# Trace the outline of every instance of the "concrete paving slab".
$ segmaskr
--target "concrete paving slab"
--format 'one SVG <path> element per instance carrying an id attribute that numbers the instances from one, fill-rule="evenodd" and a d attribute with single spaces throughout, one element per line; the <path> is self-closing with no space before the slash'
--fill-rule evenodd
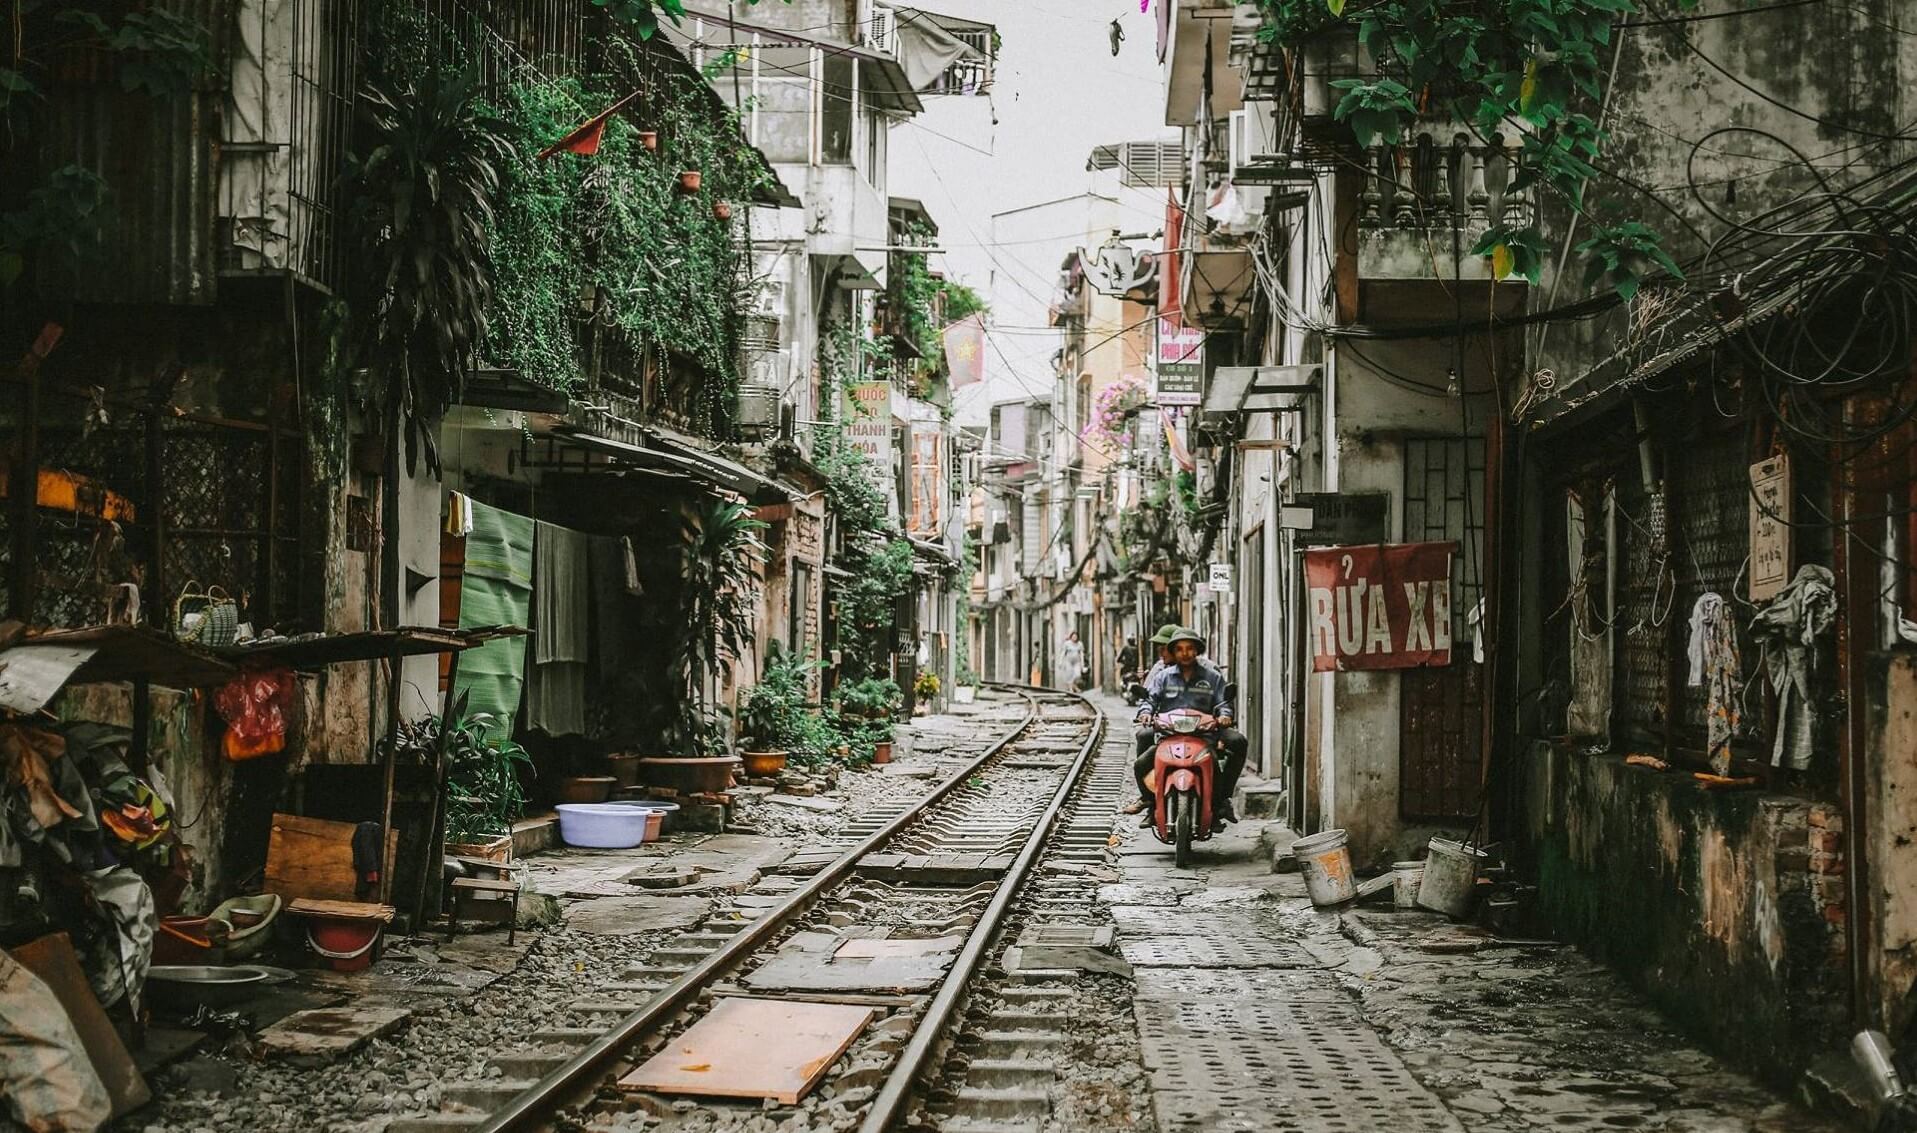
<path id="1" fill-rule="evenodd" d="M 260 1051 L 268 1056 L 328 1060 L 351 1052 L 370 1040 L 393 1032 L 412 1015 L 410 1008 L 361 1003 L 351 1005 L 298 1012 L 263 1030 L 259 1036 Z"/>
<path id="2" fill-rule="evenodd" d="M 897 940 L 845 936 L 827 933 L 801 932 L 794 935 L 772 958 L 744 978 L 745 985 L 759 991 L 857 991 L 899 994 L 929 990 L 941 980 L 962 942 L 961 936 Z"/>
<path id="3" fill-rule="evenodd" d="M 713 908 L 712 899 L 699 896 L 682 896 L 648 895 L 599 898 L 578 902 L 568 908 L 566 922 L 569 928 L 597 935 L 622 935 L 683 929 L 699 923 Z"/>

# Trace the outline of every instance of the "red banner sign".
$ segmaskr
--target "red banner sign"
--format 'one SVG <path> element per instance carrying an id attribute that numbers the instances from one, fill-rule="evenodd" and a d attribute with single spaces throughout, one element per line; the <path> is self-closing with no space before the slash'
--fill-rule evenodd
<path id="1" fill-rule="evenodd" d="M 1451 572 L 1455 542 L 1335 547 L 1305 552 L 1308 629 L 1315 671 L 1370 670 L 1444 666 L 1450 664 L 1452 643 Z"/>

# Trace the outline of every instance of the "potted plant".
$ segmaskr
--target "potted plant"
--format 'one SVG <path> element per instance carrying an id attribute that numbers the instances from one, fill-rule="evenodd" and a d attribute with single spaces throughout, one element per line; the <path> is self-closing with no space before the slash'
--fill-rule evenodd
<path id="1" fill-rule="evenodd" d="M 961 704 L 971 704 L 975 699 L 978 681 L 976 674 L 967 667 L 961 666 L 955 676 L 953 695 L 954 702 Z"/>
<path id="2" fill-rule="evenodd" d="M 732 214 L 732 207 L 730 203 L 725 201 L 715 201 L 712 206 L 713 217 L 722 222 L 730 221 Z"/>
<path id="3" fill-rule="evenodd" d="M 771 644 L 759 683 L 747 690 L 741 700 L 738 716 L 746 773 L 757 778 L 773 775 L 784 769 L 790 753 L 806 739 L 801 719 L 806 715 L 806 699 L 809 675 L 818 665 L 782 649 L 776 641 Z"/>
<path id="4" fill-rule="evenodd" d="M 498 731 L 498 722 L 489 712 L 458 716 L 446 739 L 446 842 L 448 853 L 499 861 L 510 857 L 512 824 L 522 815 L 526 799 L 520 778 L 521 771 L 534 766 L 525 749 Z M 437 745 L 440 719 L 433 716 L 415 727 L 428 733 Z"/>
<path id="5" fill-rule="evenodd" d="M 728 711 L 710 702 L 710 689 L 721 685 L 729 666 L 742 655 L 754 636 L 758 589 L 757 565 L 764 549 L 757 534 L 768 525 L 751 517 L 749 506 L 729 500 L 683 518 L 680 533 L 678 637 L 670 643 L 673 660 L 666 686 L 657 690 L 664 711 L 658 722 L 663 739 L 675 755 L 639 761 L 642 780 L 692 794 L 724 791 L 737 760 L 730 751 Z"/>
<path id="6" fill-rule="evenodd" d="M 902 693 L 897 683 L 889 678 L 867 677 L 841 686 L 835 693 L 841 713 L 869 719 L 889 718 L 903 702 Z"/>
<path id="7" fill-rule="evenodd" d="M 678 175 L 678 183 L 681 191 L 688 194 L 695 193 L 701 188 L 702 180 L 702 172 L 695 170 L 683 170 Z"/>
<path id="8" fill-rule="evenodd" d="M 941 684 L 937 675 L 929 671 L 919 672 L 914 681 L 914 694 L 917 705 L 922 711 L 929 712 L 933 701 L 940 692 Z"/>
<path id="9" fill-rule="evenodd" d="M 643 149 L 649 152 L 657 152 L 659 141 L 659 136 L 657 130 L 638 131 L 638 138 Z"/>

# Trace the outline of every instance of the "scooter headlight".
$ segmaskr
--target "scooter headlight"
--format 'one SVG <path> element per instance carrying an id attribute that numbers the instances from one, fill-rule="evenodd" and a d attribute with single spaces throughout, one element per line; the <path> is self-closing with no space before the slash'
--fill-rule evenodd
<path id="1" fill-rule="evenodd" d="M 1175 732 L 1183 734 L 1195 733 L 1198 729 L 1198 719 L 1193 716 L 1186 716 L 1182 715 L 1173 718 L 1172 727 Z"/>

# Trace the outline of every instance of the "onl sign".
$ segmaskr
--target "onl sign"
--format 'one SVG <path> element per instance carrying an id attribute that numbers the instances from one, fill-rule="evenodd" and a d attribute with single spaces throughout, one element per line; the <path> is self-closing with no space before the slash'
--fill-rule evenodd
<path id="1" fill-rule="evenodd" d="M 1450 664 L 1452 643 L 1451 572 L 1456 543 L 1455 542 L 1335 547 L 1304 552 L 1313 671 L 1372 670 L 1444 666 Z"/>

